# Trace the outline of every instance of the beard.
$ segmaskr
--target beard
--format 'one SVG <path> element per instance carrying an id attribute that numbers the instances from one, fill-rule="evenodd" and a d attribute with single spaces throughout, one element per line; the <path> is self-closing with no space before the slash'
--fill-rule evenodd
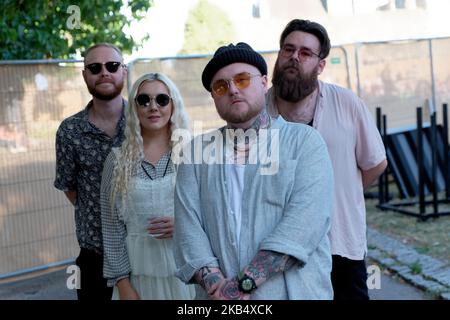
<path id="1" fill-rule="evenodd" d="M 252 105 L 247 102 L 244 102 L 248 105 L 248 109 L 245 112 L 239 113 L 235 111 L 232 105 L 227 106 L 224 108 L 216 108 L 221 118 L 228 123 L 238 124 L 240 123 L 244 123 L 256 117 L 261 111 L 265 102 L 261 101 Z"/>
<path id="2" fill-rule="evenodd" d="M 308 74 L 305 73 L 300 65 L 292 59 L 287 62 L 283 66 L 279 66 L 279 62 L 277 58 L 273 72 L 272 83 L 277 97 L 289 102 L 296 103 L 302 100 L 313 92 L 318 87 L 318 73 L 319 65 L 317 64 L 312 71 Z M 295 68 L 298 73 L 294 76 L 288 76 L 287 68 Z"/>
<path id="3" fill-rule="evenodd" d="M 114 88 L 113 90 L 107 93 L 102 92 L 98 90 L 97 90 L 95 86 L 89 86 L 88 84 L 88 90 L 91 95 L 100 100 L 107 101 L 111 100 L 115 98 L 121 94 L 124 85 L 124 81 L 122 81 L 118 83 L 110 82 L 113 84 Z"/>

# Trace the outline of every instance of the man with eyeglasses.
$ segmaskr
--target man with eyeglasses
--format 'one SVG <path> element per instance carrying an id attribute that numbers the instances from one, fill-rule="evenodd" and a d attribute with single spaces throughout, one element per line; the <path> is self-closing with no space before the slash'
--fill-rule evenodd
<path id="1" fill-rule="evenodd" d="M 370 186 L 382 173 L 387 165 L 385 151 L 381 138 L 370 113 L 363 101 L 349 90 L 336 85 L 323 82 L 317 79 L 326 66 L 326 59 L 330 50 L 330 40 L 324 27 L 317 23 L 306 20 L 295 19 L 288 23 L 280 37 L 280 49 L 274 69 L 272 82 L 273 86 L 268 92 L 269 112 L 275 119 L 279 114 L 286 120 L 310 125 L 319 131 L 327 144 L 334 171 L 335 181 L 335 198 L 330 234 L 333 268 L 331 275 L 335 300 L 368 300 L 367 273 L 364 259 L 367 251 L 364 189 Z"/>
<path id="2" fill-rule="evenodd" d="M 103 277 L 103 248 L 101 226 L 100 197 L 100 188 L 102 171 L 104 162 L 112 147 L 118 147 L 124 139 L 124 129 L 125 125 L 124 110 L 126 102 L 121 95 L 127 73 L 120 49 L 108 43 L 101 43 L 91 47 L 84 53 L 84 63 L 85 67 L 82 74 L 92 99 L 83 110 L 63 121 L 59 127 L 56 136 L 56 177 L 53 185 L 63 192 L 75 208 L 76 235 L 80 246 L 80 253 L 75 262 L 80 269 L 81 288 L 77 289 L 78 300 L 110 300 L 112 295 L 112 288 L 107 286 L 107 282 Z"/>
<path id="3" fill-rule="evenodd" d="M 202 74 L 202 82 L 206 90 L 210 92 L 220 117 L 228 124 L 219 130 L 196 137 L 186 151 L 192 157 L 179 165 L 175 193 L 175 217 L 174 250 L 177 267 L 177 275 L 183 282 L 196 284 L 196 299 L 266 299 L 292 300 L 297 299 L 332 299 L 332 290 L 330 278 L 331 260 L 327 235 L 331 216 L 333 181 L 331 164 L 324 142 L 318 133 L 309 127 L 284 121 L 281 117 L 272 122 L 265 111 L 267 86 L 267 66 L 262 56 L 245 43 L 220 47 L 206 66 Z M 266 149 L 279 164 L 277 172 L 266 172 L 261 170 L 266 164 L 263 158 L 257 158 L 255 162 L 250 161 L 253 154 Z M 196 155 L 207 156 L 199 163 L 195 161 Z"/>

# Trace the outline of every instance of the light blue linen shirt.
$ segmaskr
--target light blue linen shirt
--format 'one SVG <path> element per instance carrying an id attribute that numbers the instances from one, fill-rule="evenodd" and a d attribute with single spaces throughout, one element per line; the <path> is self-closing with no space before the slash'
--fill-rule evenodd
<path id="1" fill-rule="evenodd" d="M 244 190 L 240 238 L 240 244 L 236 243 L 236 233 L 237 228 L 233 214 L 230 209 L 225 164 L 179 164 L 175 193 L 175 218 L 174 251 L 177 267 L 177 277 L 187 283 L 192 283 L 194 274 L 204 266 L 219 267 L 226 278 L 232 278 L 250 262 L 259 250 L 269 250 L 288 255 L 297 260 L 296 264 L 287 271 L 274 276 L 264 283 L 253 292 L 251 298 L 268 300 L 285 299 L 332 299 L 333 295 L 330 277 L 331 267 L 331 256 L 328 236 L 333 198 L 333 173 L 326 145 L 317 131 L 306 125 L 286 122 L 282 117 L 278 117 L 269 130 L 278 130 L 279 164 L 278 173 L 271 175 L 262 175 L 260 170 L 263 165 L 259 163 L 246 165 L 244 176 Z M 196 285 L 197 299 L 208 299 L 207 294 L 201 287 Z M 206 139 L 199 135 L 195 142 L 200 143 Z M 274 146 L 275 140 L 270 143 L 270 150 L 276 150 Z M 204 149 L 207 142 L 203 142 Z"/>

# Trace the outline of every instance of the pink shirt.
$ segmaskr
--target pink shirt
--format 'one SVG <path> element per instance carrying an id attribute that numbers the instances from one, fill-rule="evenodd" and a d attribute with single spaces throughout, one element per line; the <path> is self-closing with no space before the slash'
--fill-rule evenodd
<path id="1" fill-rule="evenodd" d="M 334 208 L 329 235 L 332 254 L 342 256 L 354 260 L 363 260 L 367 251 L 366 228 L 366 213 L 361 170 L 368 170 L 376 166 L 386 159 L 385 150 L 382 140 L 372 116 L 363 101 L 350 90 L 331 84 L 319 81 L 319 94 L 316 109 L 314 115 L 313 127 L 320 132 L 327 145 L 334 171 L 335 191 Z M 270 89 L 268 95 L 269 104 L 268 109 L 272 116 L 278 116 L 278 112 L 272 97 L 272 89 Z"/>

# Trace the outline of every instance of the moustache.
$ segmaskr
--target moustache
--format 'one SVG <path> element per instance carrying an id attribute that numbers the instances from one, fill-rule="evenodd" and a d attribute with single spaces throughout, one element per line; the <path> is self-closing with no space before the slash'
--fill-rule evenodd
<path id="1" fill-rule="evenodd" d="M 232 108 L 235 103 L 244 103 L 248 104 L 248 102 L 244 99 L 233 99 L 228 105 L 229 108 Z"/>
<path id="2" fill-rule="evenodd" d="M 112 83 L 113 85 L 114 81 L 111 79 L 102 79 L 100 80 L 99 80 L 95 83 L 96 85 L 104 83 Z"/>
<path id="3" fill-rule="evenodd" d="M 236 93 L 231 96 L 231 102 L 229 103 L 230 107 L 233 103 L 240 101 L 241 102 L 247 102 L 245 98 L 240 95 L 240 93 Z"/>
<path id="4" fill-rule="evenodd" d="M 294 60 L 289 60 L 289 61 L 285 63 L 285 64 L 282 68 L 283 70 L 287 70 L 289 68 L 294 68 L 299 71 L 300 71 L 300 67 L 299 63 Z"/>

